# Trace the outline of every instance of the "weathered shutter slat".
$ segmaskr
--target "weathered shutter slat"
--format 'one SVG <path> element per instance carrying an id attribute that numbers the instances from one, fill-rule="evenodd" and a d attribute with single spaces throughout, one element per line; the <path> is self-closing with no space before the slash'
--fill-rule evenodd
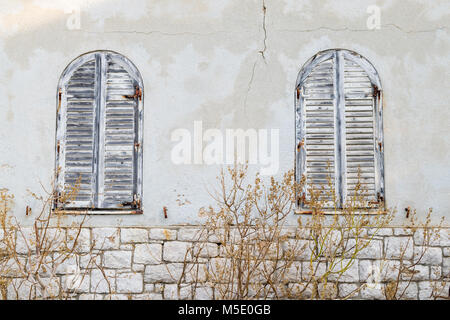
<path id="1" fill-rule="evenodd" d="M 75 70 L 63 89 L 64 97 L 64 111 L 63 115 L 65 121 L 60 122 L 63 124 L 65 135 L 61 146 L 64 150 L 63 184 L 66 189 L 74 185 L 79 181 L 79 189 L 75 199 L 69 203 L 63 204 L 65 208 L 90 207 L 95 203 L 93 198 L 94 192 L 95 177 L 93 173 L 95 168 L 94 159 L 94 147 L 96 99 L 95 100 L 96 61 L 94 59 L 85 63 Z"/>
<path id="2" fill-rule="evenodd" d="M 107 55 L 105 57 L 106 64 L 105 103 L 105 113 L 103 158 L 104 170 L 103 200 L 101 206 L 104 208 L 119 208 L 136 207 L 136 173 L 137 169 L 136 164 L 137 159 L 136 150 L 137 128 L 136 115 L 138 111 L 138 101 L 139 97 L 137 93 L 140 89 L 137 82 L 121 64 L 111 56 Z"/>

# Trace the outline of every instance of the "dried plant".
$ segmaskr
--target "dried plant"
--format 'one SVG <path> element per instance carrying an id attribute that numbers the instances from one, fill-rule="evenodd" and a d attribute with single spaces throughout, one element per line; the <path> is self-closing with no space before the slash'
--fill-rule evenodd
<path id="1" fill-rule="evenodd" d="M 406 240 L 401 246 L 394 265 L 389 265 L 385 254 L 383 258 L 384 264 L 386 266 L 385 270 L 381 267 L 383 286 L 383 293 L 386 300 L 415 299 L 408 294 L 408 290 L 414 280 L 416 280 L 420 272 L 420 267 L 423 267 L 424 259 L 432 246 L 439 242 L 440 238 L 445 231 L 442 227 L 444 219 L 441 220 L 440 224 L 436 227 L 431 227 L 431 218 L 432 210 L 429 209 L 424 222 L 419 222 L 416 210 L 412 210 L 408 208 L 408 217 L 407 223 L 403 228 L 403 233 L 409 236 L 404 238 Z M 430 281 L 430 295 L 426 298 L 437 299 L 450 299 L 450 292 L 444 292 L 447 284 L 446 278 L 449 278 L 450 274 L 444 275 L 440 274 L 440 268 L 433 273 L 433 269 L 431 272 L 435 281 Z M 419 239 L 419 245 L 413 245 L 413 239 Z"/>
<path id="2" fill-rule="evenodd" d="M 199 212 L 205 221 L 185 255 L 182 272 L 178 279 L 178 298 L 196 299 L 202 289 L 212 293 L 211 298 L 218 299 L 344 299 L 359 298 L 369 285 L 354 279 L 355 266 L 363 254 L 378 265 L 381 275 L 376 280 L 384 299 L 413 299 L 408 289 L 416 281 L 431 248 L 437 244 L 444 231 L 441 224 L 436 227 L 431 227 L 431 209 L 424 223 L 419 222 L 415 211 L 409 211 L 407 224 L 400 235 L 391 238 L 404 241 L 393 257 L 384 246 L 379 231 L 389 227 L 395 213 L 369 201 L 363 184 L 358 182 L 354 192 L 340 208 L 330 175 L 325 185 L 305 185 L 305 178 L 296 183 L 293 171 L 287 172 L 279 181 L 272 177 L 266 182 L 257 174 L 250 184 L 246 166 L 236 166 L 220 173 L 219 189 L 210 194 L 216 204 Z M 23 227 L 11 213 L 14 197 L 5 189 L 0 189 L 0 296 L 4 299 L 71 299 L 86 291 L 84 280 L 89 280 L 90 271 L 98 269 L 109 289 L 106 298 L 112 298 L 113 273 L 104 270 L 101 257 L 103 245 L 83 239 L 84 225 L 87 215 L 81 213 L 81 222 L 68 225 L 64 214 L 50 209 L 55 201 L 64 203 L 75 198 L 79 187 L 79 182 L 62 193 L 47 192 L 42 196 L 30 194 L 43 204 L 34 216 L 28 206 L 26 213 L 33 227 Z M 430 281 L 430 299 L 449 299 L 448 284 L 445 280 L 449 275 L 435 274 Z M 298 196 L 306 187 L 309 195 L 301 200 L 310 208 L 295 220 L 290 218 L 297 207 Z M 352 282 L 352 289 L 344 294 L 339 290 L 339 283 Z M 380 250 L 384 255 L 372 257 L 373 250 Z"/>
<path id="3" fill-rule="evenodd" d="M 99 251 L 95 251 L 81 236 L 83 225 L 87 216 L 82 214 L 82 222 L 62 227 L 63 215 L 52 210 L 52 205 L 56 200 L 64 203 L 74 199 L 79 189 L 79 182 L 71 187 L 67 187 L 66 191 L 57 195 L 53 192 L 45 192 L 45 196 L 40 196 L 30 191 L 31 196 L 40 201 L 41 205 L 38 212 L 32 219 L 32 227 L 22 227 L 16 218 L 10 213 L 14 198 L 6 189 L 0 189 L 0 291 L 2 299 L 67 299 L 72 297 L 80 291 L 80 287 L 88 280 L 88 272 L 94 267 L 102 268 L 97 264 Z M 26 215 L 31 216 L 31 209 L 27 206 Z M 81 260 L 83 260 L 83 268 L 79 268 Z"/>
<path id="4" fill-rule="evenodd" d="M 196 299 L 197 288 L 214 288 L 214 299 L 348 299 L 354 297 L 366 287 L 366 283 L 359 283 L 350 293 L 338 295 L 338 283 L 347 281 L 354 269 L 352 267 L 363 251 L 370 249 L 380 229 L 388 227 L 394 216 L 394 210 L 384 211 L 384 203 L 377 206 L 367 200 L 367 191 L 361 183 L 356 183 L 355 192 L 339 209 L 338 200 L 330 177 L 326 186 L 307 185 L 309 199 L 305 199 L 310 209 L 306 217 L 299 217 L 296 227 L 288 225 L 288 216 L 292 214 L 296 206 L 297 195 L 305 186 L 305 178 L 299 183 L 295 182 L 293 171 L 287 172 L 279 182 L 272 177 L 267 187 L 257 174 L 252 184 L 248 184 L 247 166 L 236 166 L 221 172 L 219 179 L 219 190 L 211 194 L 216 205 L 206 209 L 202 208 L 199 214 L 206 219 L 193 244 L 187 251 L 182 274 L 178 282 L 178 297 Z M 219 257 L 212 257 L 209 251 L 214 243 L 219 245 Z M 399 277 L 403 277 L 408 268 L 399 269 Z M 422 247 L 426 252 L 427 244 Z"/>

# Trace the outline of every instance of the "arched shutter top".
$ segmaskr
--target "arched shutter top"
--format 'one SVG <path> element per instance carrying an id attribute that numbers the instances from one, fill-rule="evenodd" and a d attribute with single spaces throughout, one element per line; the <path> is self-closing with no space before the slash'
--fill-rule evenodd
<path id="1" fill-rule="evenodd" d="M 371 81 L 376 86 L 381 89 L 381 81 L 377 72 L 373 65 L 365 58 L 361 55 L 353 51 L 348 50 L 344 49 L 327 49 L 329 50 L 322 51 L 318 53 L 312 57 L 304 64 L 299 73 L 296 82 L 298 87 L 300 87 L 313 68 L 318 64 L 322 62 L 331 58 L 338 52 L 342 53 L 345 59 L 349 60 L 357 64 L 364 70 Z"/>

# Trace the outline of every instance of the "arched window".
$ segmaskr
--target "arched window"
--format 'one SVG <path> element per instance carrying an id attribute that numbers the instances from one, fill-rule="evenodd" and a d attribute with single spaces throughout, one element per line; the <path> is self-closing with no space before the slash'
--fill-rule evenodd
<path id="1" fill-rule="evenodd" d="M 125 56 L 109 51 L 95 51 L 83 55 L 72 61 L 62 74 L 58 85 L 57 102 L 56 163 L 57 173 L 57 192 L 61 192 L 65 188 L 76 185 L 78 189 L 75 200 L 55 203 L 56 209 L 72 211 L 89 209 L 101 213 L 140 213 L 142 197 L 142 146 L 143 112 L 143 85 L 141 76 L 135 66 Z"/>
<path id="2" fill-rule="evenodd" d="M 298 75 L 296 90 L 296 178 L 298 182 L 303 176 L 307 183 L 298 198 L 300 210 L 307 209 L 310 198 L 310 186 L 327 190 L 331 185 L 337 197 L 337 207 L 342 208 L 350 196 L 354 195 L 358 180 L 364 190 L 368 206 L 384 204 L 383 136 L 381 83 L 375 68 L 362 56 L 354 52 L 341 49 L 334 49 L 321 52 L 312 57 L 304 66 Z"/>

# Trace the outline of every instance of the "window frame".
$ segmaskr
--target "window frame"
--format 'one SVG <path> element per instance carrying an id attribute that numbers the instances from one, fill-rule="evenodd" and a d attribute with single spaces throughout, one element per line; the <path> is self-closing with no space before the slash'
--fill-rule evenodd
<path id="1" fill-rule="evenodd" d="M 143 208 L 142 198 L 143 192 L 143 123 L 144 89 L 142 77 L 136 66 L 126 57 L 116 52 L 108 50 L 98 50 L 85 53 L 72 60 L 62 73 L 58 82 L 56 97 L 57 104 L 56 117 L 55 156 L 55 200 L 52 207 L 54 212 L 60 212 L 66 214 L 85 214 L 85 213 L 102 215 L 109 214 L 143 214 Z M 76 208 L 64 207 L 64 204 L 58 203 L 59 194 L 64 188 L 65 152 L 65 146 L 67 101 L 66 86 L 73 73 L 77 71 L 79 67 L 91 60 L 96 60 L 94 90 L 95 108 L 95 116 L 93 138 L 93 166 L 94 170 L 92 178 L 97 180 L 91 183 L 98 186 L 93 194 L 95 200 L 102 191 L 103 185 L 98 184 L 97 179 L 105 174 L 98 171 L 102 161 L 98 148 L 104 148 L 104 140 L 100 137 L 100 131 L 105 130 L 104 126 L 104 121 L 99 121 L 105 116 L 106 86 L 106 56 L 125 69 L 128 74 L 137 82 L 139 93 L 136 99 L 137 101 L 134 121 L 135 125 L 135 158 L 133 162 L 133 171 L 135 176 L 135 180 L 133 184 L 134 195 L 132 204 L 128 207 L 120 208 L 106 208 L 88 207 Z"/>
<path id="2" fill-rule="evenodd" d="M 367 210 L 360 213 L 369 213 L 385 211 L 384 160 L 383 114 L 383 96 L 381 82 L 378 73 L 372 64 L 365 58 L 356 52 L 344 49 L 329 49 L 324 51 L 319 52 L 308 60 L 303 66 L 300 71 L 297 78 L 294 97 L 295 101 L 295 178 L 298 183 L 306 173 L 306 154 L 305 143 L 306 127 L 304 101 L 302 89 L 305 81 L 315 66 L 331 58 L 337 65 L 333 79 L 335 91 L 334 102 L 336 113 L 334 132 L 335 140 L 339 140 L 337 143 L 341 145 L 345 143 L 345 125 L 341 125 L 345 120 L 345 106 L 343 70 L 344 57 L 357 64 L 364 70 L 370 81 L 374 89 L 374 108 L 373 113 L 374 127 L 374 162 L 375 184 L 375 193 L 377 196 L 377 209 L 371 210 Z M 339 207 L 337 210 L 342 210 L 343 203 L 345 203 L 346 187 L 346 165 L 345 152 L 340 148 L 335 150 L 335 172 L 339 172 L 339 175 L 335 174 L 335 182 L 334 186 L 337 190 Z M 312 213 L 310 208 L 302 202 L 307 192 L 305 184 L 302 190 L 298 191 L 301 194 L 296 194 L 296 213 Z M 323 213 L 335 213 L 335 209 L 325 209 Z"/>

